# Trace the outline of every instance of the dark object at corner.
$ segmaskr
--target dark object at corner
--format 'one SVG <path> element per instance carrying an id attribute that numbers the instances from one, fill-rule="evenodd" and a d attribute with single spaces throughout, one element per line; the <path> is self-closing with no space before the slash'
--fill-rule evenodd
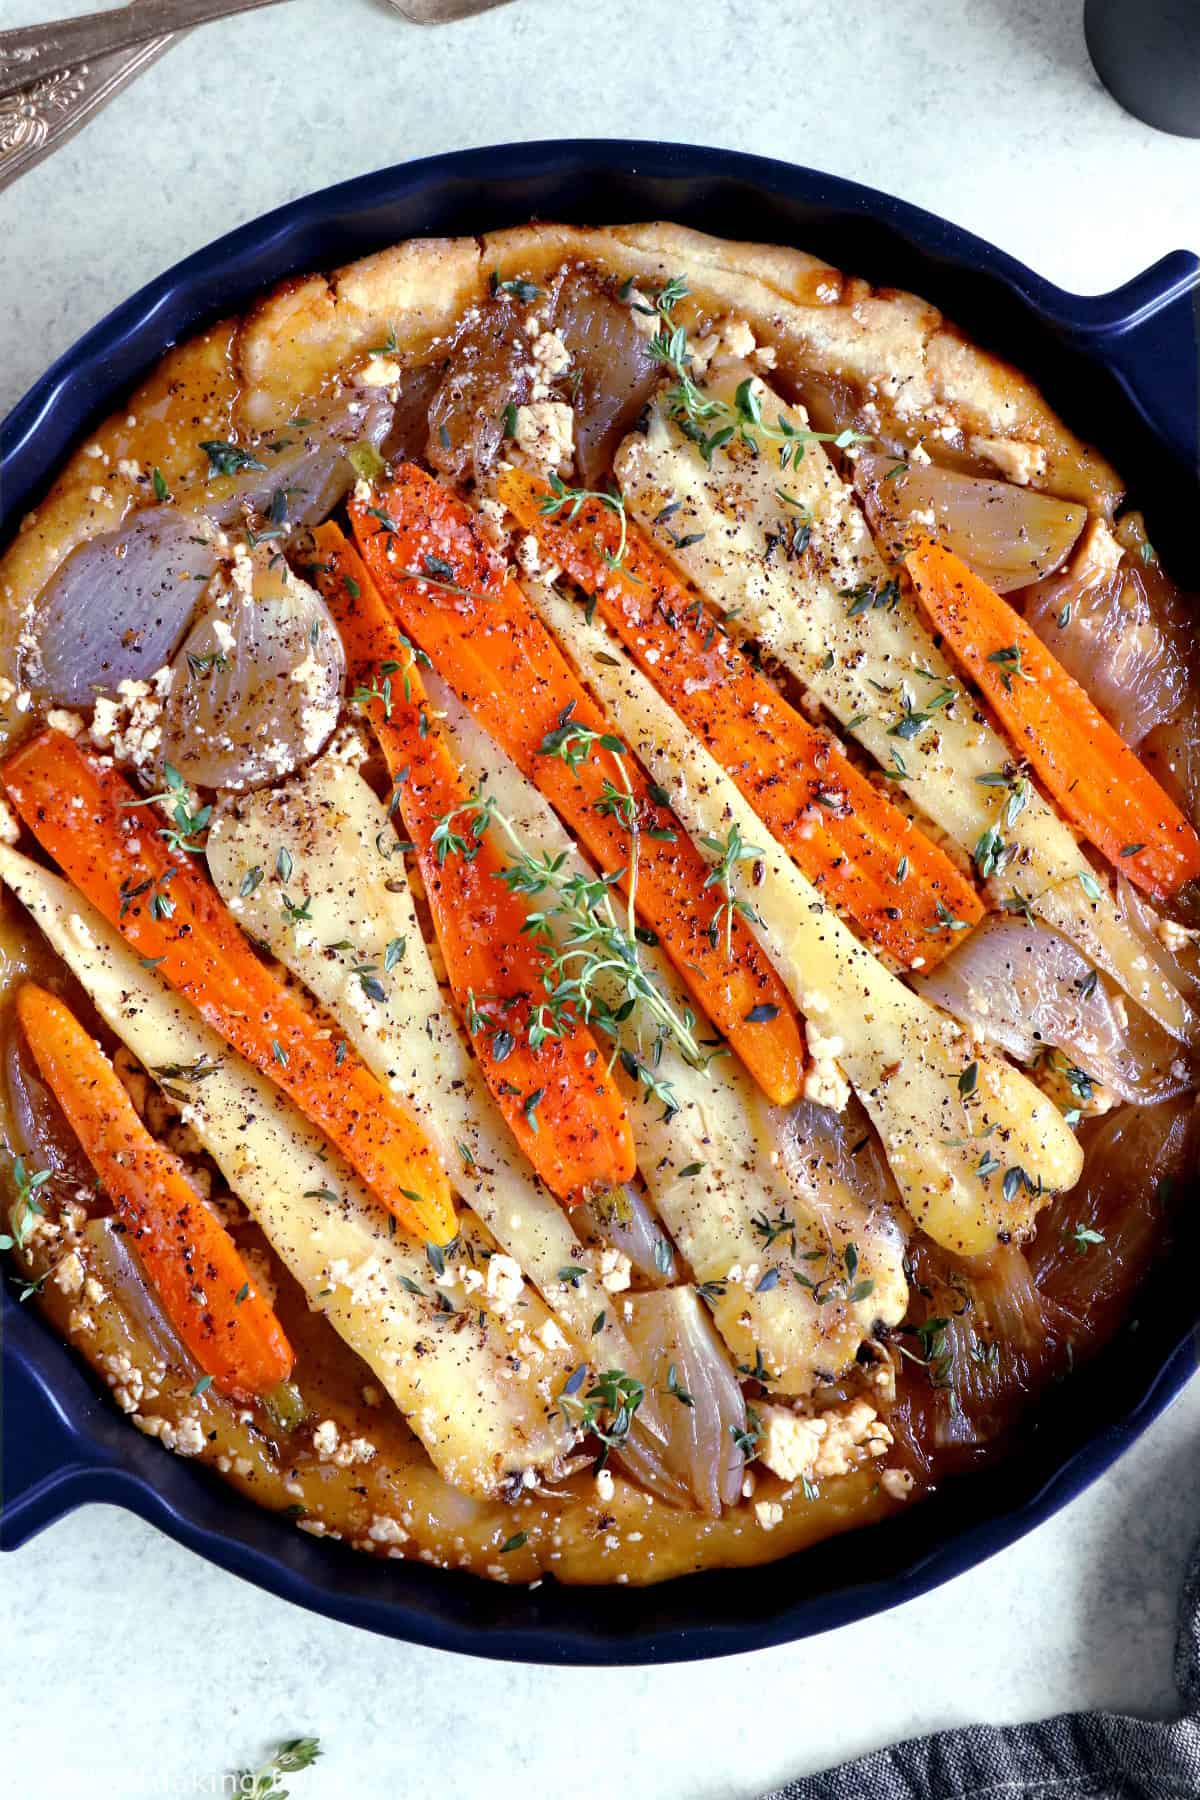
<path id="1" fill-rule="evenodd" d="M 1085 33 L 1088 51 L 1099 78 L 1116 101 L 1133 116 L 1163 132 L 1194 138 L 1200 137 L 1200 0 L 1085 0 Z"/>

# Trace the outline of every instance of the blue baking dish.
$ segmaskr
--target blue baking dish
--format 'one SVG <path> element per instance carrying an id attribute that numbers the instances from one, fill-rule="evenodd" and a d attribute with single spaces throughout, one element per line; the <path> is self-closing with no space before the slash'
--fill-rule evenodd
<path id="1" fill-rule="evenodd" d="M 1031 373 L 1069 423 L 1118 463 L 1147 512 L 1149 534 L 1179 578 L 1200 588 L 1195 526 L 1200 493 L 1200 259 L 1179 251 L 1109 295 L 1079 298 L 1052 286 L 988 243 L 895 198 L 805 168 L 718 150 L 649 143 L 575 141 L 480 149 L 402 165 L 299 200 L 195 254 L 116 310 L 55 364 L 0 426 L 0 500 L 9 533 L 74 444 L 153 366 L 165 349 L 294 272 L 336 266 L 411 235 L 473 233 L 537 218 L 598 223 L 664 217 L 727 236 L 799 245 L 880 284 L 907 287 L 929 298 L 977 339 Z M 1042 1400 L 1006 1460 L 948 1483 L 928 1501 L 885 1523 L 756 1571 L 703 1574 L 647 1590 L 512 1589 L 404 1562 L 377 1562 L 310 1538 L 136 1433 L 34 1312 L 3 1295 L 3 1478 L 0 1544 L 12 1549 L 70 1510 L 92 1501 L 124 1505 L 207 1558 L 306 1608 L 400 1639 L 482 1656 L 552 1663 L 623 1664 L 718 1657 L 809 1636 L 902 1603 L 1001 1550 L 1067 1502 L 1115 1460 L 1178 1393 L 1197 1365 L 1194 1258 L 1186 1201 L 1178 1248 L 1140 1292 L 1136 1314 L 1098 1358 Z"/>

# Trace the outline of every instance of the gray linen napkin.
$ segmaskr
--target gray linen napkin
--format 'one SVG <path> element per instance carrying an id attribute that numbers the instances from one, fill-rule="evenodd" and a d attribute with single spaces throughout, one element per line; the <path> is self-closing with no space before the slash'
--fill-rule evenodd
<path id="1" fill-rule="evenodd" d="M 1173 1722 L 1151 1722 L 1111 1713 L 1078 1713 L 1020 1727 L 972 1726 L 909 1741 L 825 1773 L 787 1783 L 764 1800 L 1200 1800 L 1200 1545 L 1196 1546 L 1181 1603 L 1175 1674 L 1184 1712 Z"/>

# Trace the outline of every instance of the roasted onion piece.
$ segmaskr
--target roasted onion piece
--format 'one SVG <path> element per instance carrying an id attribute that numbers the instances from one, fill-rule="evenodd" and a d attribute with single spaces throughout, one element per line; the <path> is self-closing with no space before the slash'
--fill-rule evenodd
<path id="1" fill-rule="evenodd" d="M 577 1229 L 594 1245 L 602 1247 L 606 1244 L 628 1256 L 633 1270 L 642 1281 L 651 1286 L 663 1286 L 679 1279 L 674 1247 L 643 1193 L 631 1185 L 585 1203 L 573 1214 Z"/>
<path id="2" fill-rule="evenodd" d="M 125 679 L 149 680 L 181 644 L 201 592 L 219 563 L 219 530 L 250 512 L 270 517 L 275 526 L 309 524 L 325 518 L 354 482 L 355 472 L 345 453 L 357 442 L 381 443 L 392 425 L 393 407 L 388 400 L 345 389 L 320 403 L 280 437 L 252 448 L 251 462 L 262 465 L 179 488 L 171 503 L 136 511 L 120 527 L 79 546 L 58 571 L 38 603 L 33 632 L 38 648 L 22 662 L 21 677 L 41 705 L 91 706 L 97 691 L 112 692 Z"/>
<path id="3" fill-rule="evenodd" d="M 1068 568 L 1052 579 L 1037 583 L 1024 597 L 1025 618 L 1069 673 L 1083 686 L 1127 743 L 1136 747 L 1150 731 L 1172 717 L 1183 701 L 1188 681 L 1188 646 L 1191 629 L 1181 595 L 1157 565 L 1123 550 L 1101 521 L 1093 521 Z"/>
<path id="4" fill-rule="evenodd" d="M 1064 562 L 1084 525 L 1087 510 L 1026 487 L 965 474 L 933 464 L 905 463 L 892 456 L 862 451 L 854 462 L 854 483 L 875 534 L 891 558 L 898 561 L 917 539 L 934 535 L 1001 594 L 1046 577 Z"/>
<path id="5" fill-rule="evenodd" d="M 898 1347 L 898 1399 L 886 1416 L 906 1460 L 917 1470 L 928 1471 L 934 1462 L 930 1451 L 957 1452 L 955 1460 L 968 1467 L 988 1445 L 1002 1435 L 1027 1397 L 1067 1363 L 1076 1322 L 1038 1290 L 1027 1256 L 1015 1245 L 1004 1246 L 985 1258 L 953 1259 L 924 1241 L 915 1248 L 911 1262 L 914 1300 L 908 1323 L 894 1334 Z"/>
<path id="6" fill-rule="evenodd" d="M 347 453 L 366 443 L 378 449 L 393 427 L 394 405 L 380 394 L 344 387 L 326 399 L 310 404 L 279 437 L 255 448 L 254 459 L 266 465 L 262 470 L 247 470 L 233 479 L 228 493 L 201 503 L 212 517 L 225 524 L 247 512 L 258 513 L 278 524 L 311 525 L 326 519 L 354 483 L 357 475 Z"/>
<path id="7" fill-rule="evenodd" d="M 1084 1175 L 1075 1188 L 1055 1198 L 1041 1216 L 1037 1237 L 1027 1252 L 1039 1287 L 1046 1299 L 1071 1313 L 1087 1331 L 1102 1335 L 1127 1303 L 1162 1238 L 1179 1178 L 1196 1165 L 1195 1103 L 1189 1095 L 1150 1109 L 1123 1107 L 1099 1120 L 1085 1122 L 1080 1134 L 1085 1147 Z"/>
<path id="8" fill-rule="evenodd" d="M 22 665 L 22 678 L 40 704 L 91 707 L 97 691 L 114 690 L 123 679 L 148 679 L 168 660 L 185 631 L 202 585 L 217 567 L 216 533 L 207 521 L 163 505 L 137 513 L 119 529 L 84 543 L 64 562 L 38 602 L 33 631 L 38 647 Z"/>
<path id="9" fill-rule="evenodd" d="M 804 1100 L 787 1109 L 773 1109 L 770 1116 L 785 1174 L 802 1201 L 831 1231 L 846 1220 L 838 1217 L 841 1203 L 851 1197 L 885 1233 L 899 1235 L 899 1200 L 895 1182 L 869 1118 L 854 1095 L 841 1112 Z"/>
<path id="10" fill-rule="evenodd" d="M 427 457 L 435 471 L 456 481 L 482 481 L 500 454 L 507 408 L 523 404 L 531 385 L 528 347 L 522 334 L 522 316 L 514 301 L 505 295 L 487 301 L 467 314 L 450 344 L 442 378 L 429 405 Z"/>
<path id="11" fill-rule="evenodd" d="M 53 1094 L 45 1083 L 20 1031 L 13 1024 L 9 1029 L 5 1051 L 5 1078 L 14 1136 L 13 1154 L 22 1156 L 30 1173 L 48 1168 L 77 1190 L 92 1191 L 93 1173 Z"/>
<path id="12" fill-rule="evenodd" d="M 558 290 L 552 324 L 572 358 L 570 374 L 577 472 L 586 486 L 597 487 L 607 477 L 616 446 L 634 423 L 648 399 L 662 367 L 649 354 L 650 335 L 641 330 L 630 305 L 620 300 L 596 272 L 580 268 L 569 271 Z"/>
<path id="13" fill-rule="evenodd" d="M 231 581 L 221 574 L 212 583 L 197 618 L 173 664 L 173 676 L 165 711 L 162 755 L 189 783 L 204 787 L 239 790 L 264 785 L 308 763 L 320 752 L 336 725 L 345 673 L 345 657 L 338 632 L 319 594 L 279 562 L 270 563 L 259 551 L 255 560 L 241 564 Z"/>
<path id="14" fill-rule="evenodd" d="M 667 1468 L 687 1485 L 697 1508 L 714 1516 L 739 1498 L 745 1460 L 736 1435 L 746 1430 L 746 1408 L 739 1382 L 700 1298 L 692 1287 L 675 1287 L 637 1295 L 631 1301 L 633 1317 L 626 1328 L 648 1385 L 652 1385 L 667 1436 L 663 1459 Z"/>
<path id="15" fill-rule="evenodd" d="M 1030 1064 L 1047 1048 L 1062 1052 L 1082 1098 L 1090 1084 L 1103 1085 L 1127 1100 L 1150 1106 L 1189 1087 L 1195 1075 L 1174 1039 L 1095 971 L 1072 944 L 1045 926 L 994 914 L 983 921 L 946 960 L 914 983 L 920 993 L 962 1022 L 975 1037 L 996 1044 L 1016 1060 Z"/>

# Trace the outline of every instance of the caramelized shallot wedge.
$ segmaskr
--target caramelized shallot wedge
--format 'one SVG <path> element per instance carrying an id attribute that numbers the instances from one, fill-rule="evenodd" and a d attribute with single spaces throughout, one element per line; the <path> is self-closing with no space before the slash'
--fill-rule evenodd
<path id="1" fill-rule="evenodd" d="M 932 463 L 905 462 L 893 456 L 862 450 L 854 462 L 853 483 L 880 547 L 891 560 L 898 562 L 920 537 L 935 536 L 1001 594 L 1048 576 L 1065 561 L 1085 524 L 1086 508 L 1011 483 L 964 474 Z"/>
<path id="2" fill-rule="evenodd" d="M 631 1301 L 633 1316 L 627 1330 L 648 1383 L 652 1384 L 668 1434 L 663 1457 L 668 1470 L 689 1487 L 696 1507 L 715 1517 L 739 1498 L 746 1460 L 741 1444 L 747 1425 L 746 1405 L 737 1375 L 697 1293 L 692 1287 L 674 1287 L 637 1296 Z"/>
<path id="3" fill-rule="evenodd" d="M 897 1357 L 897 1400 L 886 1416 L 906 1460 L 915 1470 L 928 1472 L 933 1465 L 969 1467 L 989 1445 L 1002 1436 L 1030 1394 L 1067 1366 L 1076 1321 L 1040 1292 L 1026 1254 L 1015 1245 L 1002 1246 L 984 1258 L 953 1259 L 922 1242 L 911 1254 L 915 1301 L 907 1323 L 893 1336 Z"/>
<path id="4" fill-rule="evenodd" d="M 613 283 L 594 270 L 572 267 L 559 287 L 552 318 L 553 326 L 571 357 L 571 389 L 575 423 L 576 464 L 582 483 L 591 488 L 603 488 L 617 445 L 644 408 L 662 366 L 650 354 L 649 344 L 656 328 L 627 301 L 619 298 Z"/>
<path id="5" fill-rule="evenodd" d="M 455 481 L 482 483 L 499 456 L 510 408 L 523 404 L 532 386 L 528 347 L 522 333 L 522 315 L 513 297 L 499 293 L 467 313 L 448 346 L 443 376 L 429 403 L 426 459 L 438 474 Z"/>
<path id="6" fill-rule="evenodd" d="M 607 1244 L 620 1255 L 628 1257 L 631 1268 L 640 1280 L 651 1286 L 663 1286 L 679 1280 L 675 1248 L 656 1214 L 639 1188 L 631 1184 L 586 1202 L 575 1211 L 574 1223 L 581 1236 L 601 1249 Z"/>
<path id="7" fill-rule="evenodd" d="M 238 790 L 261 786 L 306 765 L 320 752 L 337 723 L 345 674 L 345 658 L 337 630 L 321 596 L 282 562 L 261 552 L 235 559 L 231 581 L 219 577 L 211 584 L 200 613 L 174 661 L 163 731 L 163 756 L 190 784 Z"/>
<path id="8" fill-rule="evenodd" d="M 1081 1133 L 1087 1151 L 1083 1178 L 1071 1194 L 1058 1197 L 1046 1211 L 1028 1255 L 1036 1281 L 1047 1302 L 1062 1308 L 1079 1323 L 1079 1335 L 1103 1332 L 1125 1308 L 1161 1240 L 1178 1184 L 1195 1166 L 1197 1147 L 1194 1097 L 1181 1096 L 1166 1104 L 1147 1109 L 1126 1105 L 1100 1120 L 1086 1122 Z"/>
<path id="9" fill-rule="evenodd" d="M 1032 1063 L 1049 1050 L 1061 1052 L 1076 1099 L 1089 1100 L 1092 1088 L 1103 1086 L 1128 1101 L 1148 1107 L 1187 1089 L 1196 1076 L 1176 1041 L 1097 972 L 1068 940 L 1046 926 L 991 914 L 942 964 L 914 982 L 919 992 L 959 1020 L 978 1040 L 995 1044 L 1019 1062 Z"/>
<path id="10" fill-rule="evenodd" d="M 116 529 L 82 543 L 58 570 L 38 601 L 31 634 L 37 647 L 23 654 L 21 677 L 39 705 L 90 706 L 97 691 L 114 691 L 123 680 L 149 680 L 177 649 L 223 550 L 222 530 L 253 514 L 271 521 L 258 535 L 274 541 L 293 527 L 323 520 L 354 483 L 355 471 L 346 453 L 357 444 L 379 445 L 393 424 L 393 405 L 377 395 L 367 400 L 348 387 L 318 404 L 270 442 L 243 448 L 215 443 L 209 447 L 209 479 L 188 484 L 157 505 L 134 512 Z"/>
<path id="11" fill-rule="evenodd" d="M 186 630 L 203 583 L 210 578 L 217 565 L 216 531 L 209 522 L 165 505 L 140 511 L 122 527 L 81 544 L 61 567 L 38 601 L 32 632 L 37 647 L 23 654 L 20 675 L 39 704 L 90 707 L 98 690 L 115 690 L 123 680 L 149 680 L 170 656 Z"/>
<path id="12" fill-rule="evenodd" d="M 1038 584 L 1024 596 L 1024 617 L 1056 658 L 1087 691 L 1124 740 L 1135 748 L 1150 732 L 1174 716 L 1185 699 L 1192 626 L 1181 595 L 1157 564 L 1127 553 L 1101 520 L 1090 524 L 1067 570 Z"/>

